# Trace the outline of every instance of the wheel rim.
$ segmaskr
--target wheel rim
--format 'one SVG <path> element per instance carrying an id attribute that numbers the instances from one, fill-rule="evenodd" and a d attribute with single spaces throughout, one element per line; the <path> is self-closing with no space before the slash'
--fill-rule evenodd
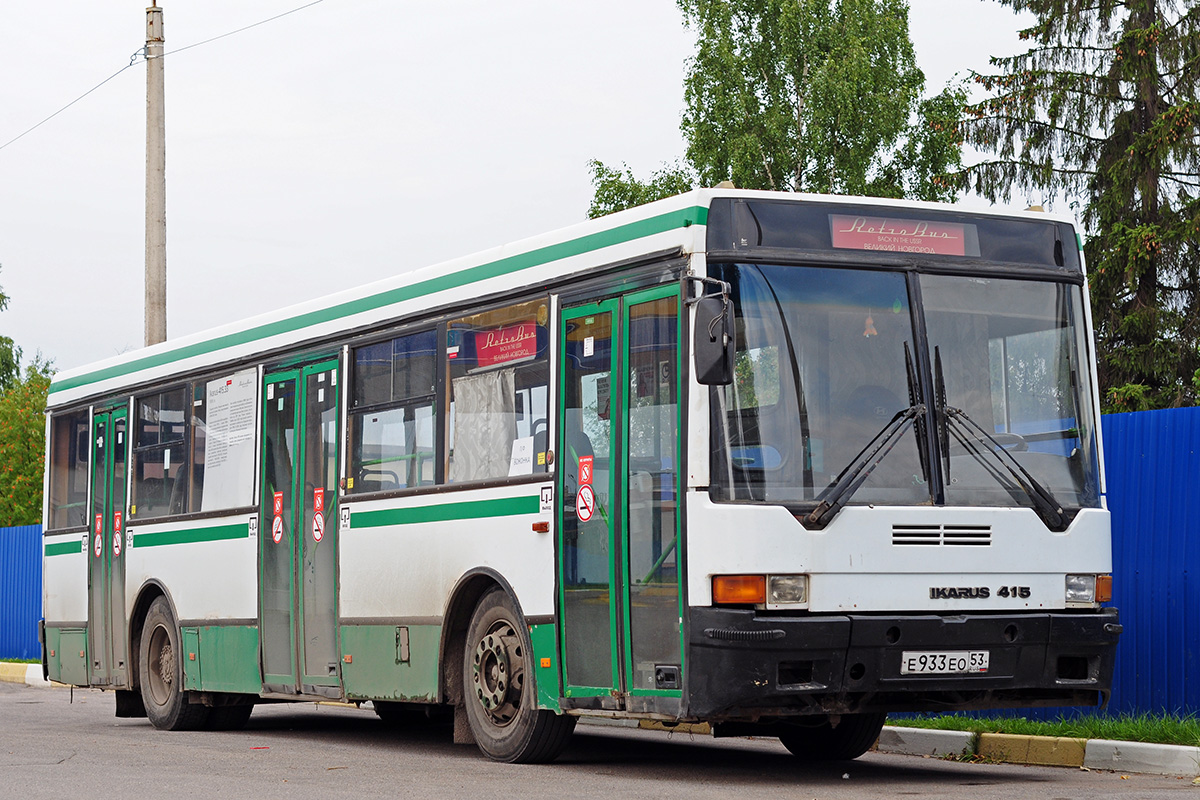
<path id="1" fill-rule="evenodd" d="M 175 655 L 169 634 L 164 626 L 158 625 L 152 632 L 149 645 L 148 682 L 152 699 L 158 705 L 165 705 L 169 700 L 174 690 L 174 682 L 176 666 Z"/>
<path id="2" fill-rule="evenodd" d="M 492 723 L 502 727 L 511 723 L 519 711 L 522 697 L 524 668 L 523 649 L 519 635 L 511 623 L 501 620 L 493 624 L 475 646 L 473 654 L 473 692 L 478 703 Z"/>

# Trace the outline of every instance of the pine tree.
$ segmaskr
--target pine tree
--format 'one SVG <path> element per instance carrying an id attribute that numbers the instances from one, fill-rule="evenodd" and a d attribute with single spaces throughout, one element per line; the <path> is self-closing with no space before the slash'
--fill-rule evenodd
<path id="1" fill-rule="evenodd" d="M 1133 410 L 1194 404 L 1200 396 L 1200 204 L 1200 102 L 1200 7 L 1167 0 L 1000 0 L 1015 10 L 1033 13 L 1036 23 L 1020 33 L 1032 49 L 1011 58 L 992 58 L 995 74 L 975 76 L 991 96 L 968 109 L 967 143 L 996 156 L 961 173 L 963 184 L 993 200 L 1008 200 L 1013 190 L 1041 190 L 1050 199 L 1078 202 L 1084 222 L 1102 394 L 1108 410 Z"/>

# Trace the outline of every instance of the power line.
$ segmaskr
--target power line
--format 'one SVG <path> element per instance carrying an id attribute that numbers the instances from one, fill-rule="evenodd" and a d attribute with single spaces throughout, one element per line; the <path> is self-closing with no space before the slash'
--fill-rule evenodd
<path id="1" fill-rule="evenodd" d="M 10 140 L 0 145 L 0 151 L 21 139 L 71 107 L 131 67 L 145 60 L 145 47 L 133 53 L 128 64 L 50 115 Z M 323 0 L 314 0 L 308 3 L 274 16 L 215 37 L 164 53 L 162 58 L 223 39 L 282 18 L 325 1 Z"/>
<path id="2" fill-rule="evenodd" d="M 306 4 L 253 24 L 219 35 L 215 37 L 164 53 L 163 58 L 228 37 L 282 18 L 325 1 L 323 0 L 314 0 Z"/>
<path id="3" fill-rule="evenodd" d="M 144 52 L 144 47 L 130 56 L 130 62 L 119 70 L 61 108 L 12 139 L 0 145 L 0 151 L 21 139 L 92 93 L 137 63 L 139 58 Z"/>

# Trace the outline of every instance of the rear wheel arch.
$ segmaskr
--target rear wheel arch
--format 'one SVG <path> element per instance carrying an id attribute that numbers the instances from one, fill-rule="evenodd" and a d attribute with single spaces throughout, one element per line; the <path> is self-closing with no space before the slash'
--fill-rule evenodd
<path id="1" fill-rule="evenodd" d="M 128 643 L 129 662 L 127 671 L 130 688 L 136 690 L 140 688 L 140 649 L 142 632 L 145 620 L 150 607 L 157 598 L 165 597 L 175 620 L 179 619 L 175 605 L 166 587 L 157 580 L 152 579 L 145 582 L 138 590 L 129 619 L 127 632 L 129 639 Z"/>

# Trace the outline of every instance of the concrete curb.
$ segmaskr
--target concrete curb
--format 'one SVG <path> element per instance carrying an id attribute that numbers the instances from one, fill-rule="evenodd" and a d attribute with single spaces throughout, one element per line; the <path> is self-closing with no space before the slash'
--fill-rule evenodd
<path id="1" fill-rule="evenodd" d="M 885 726 L 878 739 L 877 748 L 880 752 L 901 754 L 944 757 L 964 755 L 974 753 L 975 735 L 967 732 Z"/>
<path id="2" fill-rule="evenodd" d="M 1084 766 L 1090 769 L 1101 769 L 1175 776 L 1195 776 L 1200 773 L 1200 748 L 1193 747 L 1104 740 L 1090 740 L 1087 744 L 1087 751 Z"/>
<path id="3" fill-rule="evenodd" d="M 985 733 L 976 735 L 968 732 L 935 730 L 885 726 L 879 738 L 877 750 L 888 753 L 927 756 L 943 756 L 976 755 L 993 761 L 1048 766 L 1061 766 L 1196 778 L 1200 773 L 1200 748 L 1149 743 Z"/>
<path id="4" fill-rule="evenodd" d="M 0 662 L 0 682 L 17 683 L 37 687 L 49 687 L 53 685 L 58 685 L 44 679 L 42 675 L 42 666 L 38 664 L 27 664 Z"/>

